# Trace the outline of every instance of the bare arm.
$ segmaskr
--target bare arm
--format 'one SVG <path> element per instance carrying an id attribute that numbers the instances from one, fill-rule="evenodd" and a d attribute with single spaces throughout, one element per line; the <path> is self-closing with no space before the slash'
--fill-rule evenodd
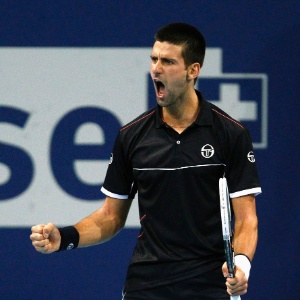
<path id="1" fill-rule="evenodd" d="M 85 218 L 76 224 L 75 227 L 79 233 L 79 247 L 85 247 L 98 244 L 108 240 L 114 236 L 124 227 L 131 204 L 132 200 L 120 200 L 108 197 L 107 197 L 102 207 L 89 216 Z M 48 254 L 58 250 L 61 242 L 61 237 L 58 229 L 54 224 L 50 223 L 48 225 L 40 224 L 32 227 L 32 233 L 30 237 L 32 244 L 38 252 Z"/>
<path id="2" fill-rule="evenodd" d="M 85 218 L 76 224 L 75 223 L 75 228 L 78 230 L 80 238 L 78 247 L 84 247 L 93 245 L 98 244 L 104 242 L 108 240 L 114 236 L 124 227 L 131 204 L 132 200 L 121 200 L 107 197 L 102 207 L 89 216 Z"/>
<path id="3" fill-rule="evenodd" d="M 251 195 L 247 196 L 240 197 L 238 198 L 232 199 L 233 208 L 235 216 L 234 241 L 234 250 L 236 254 L 242 253 L 248 256 L 251 261 L 254 256 L 256 249 L 258 237 L 258 221 L 256 213 L 256 209 L 255 198 Z"/>

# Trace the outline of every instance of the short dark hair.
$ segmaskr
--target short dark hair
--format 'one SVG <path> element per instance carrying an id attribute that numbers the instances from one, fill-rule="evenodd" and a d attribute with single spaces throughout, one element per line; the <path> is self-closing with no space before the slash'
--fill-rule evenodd
<path id="1" fill-rule="evenodd" d="M 198 29 L 191 25 L 184 23 L 172 23 L 167 25 L 160 28 L 156 33 L 154 37 L 155 41 L 164 42 L 168 42 L 175 45 L 183 45 L 182 56 L 184 60 L 186 66 L 196 62 L 198 62 L 202 68 L 205 55 L 206 43 L 204 38 L 202 34 Z"/>

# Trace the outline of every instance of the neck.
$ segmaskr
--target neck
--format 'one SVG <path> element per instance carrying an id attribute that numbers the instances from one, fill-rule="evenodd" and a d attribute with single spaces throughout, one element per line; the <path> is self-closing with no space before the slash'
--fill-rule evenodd
<path id="1" fill-rule="evenodd" d="M 200 110 L 200 107 L 197 95 L 196 96 L 196 92 L 195 95 L 185 101 L 181 101 L 180 105 L 167 107 L 163 107 L 162 110 L 162 117 L 163 121 L 173 128 L 179 128 L 184 129 L 191 125 L 196 119 Z"/>

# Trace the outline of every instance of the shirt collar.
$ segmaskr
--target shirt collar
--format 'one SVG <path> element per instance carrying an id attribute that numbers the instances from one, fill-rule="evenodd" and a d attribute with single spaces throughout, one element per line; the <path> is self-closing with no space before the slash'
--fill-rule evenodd
<path id="1" fill-rule="evenodd" d="M 200 126 L 209 126 L 213 124 L 213 116 L 210 107 L 210 103 L 205 100 L 204 99 L 199 91 L 196 90 L 197 95 L 199 100 L 200 106 L 200 111 L 194 123 Z"/>
<path id="2" fill-rule="evenodd" d="M 202 95 L 199 91 L 195 90 L 198 97 L 199 102 L 200 106 L 200 111 L 194 123 L 195 124 L 199 126 L 209 126 L 213 124 L 213 118 L 209 103 L 205 100 L 203 99 Z M 162 106 L 161 108 L 158 104 L 156 108 L 155 119 L 155 127 L 158 128 L 162 127 L 165 124 L 162 119 Z"/>

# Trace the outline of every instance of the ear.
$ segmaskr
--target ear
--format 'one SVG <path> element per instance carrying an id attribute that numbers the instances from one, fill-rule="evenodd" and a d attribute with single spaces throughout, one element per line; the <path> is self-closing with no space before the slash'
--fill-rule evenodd
<path id="1" fill-rule="evenodd" d="M 193 80 L 198 77 L 198 76 L 200 72 L 201 67 L 199 63 L 194 63 L 188 66 L 188 71 L 187 75 L 189 79 Z"/>

